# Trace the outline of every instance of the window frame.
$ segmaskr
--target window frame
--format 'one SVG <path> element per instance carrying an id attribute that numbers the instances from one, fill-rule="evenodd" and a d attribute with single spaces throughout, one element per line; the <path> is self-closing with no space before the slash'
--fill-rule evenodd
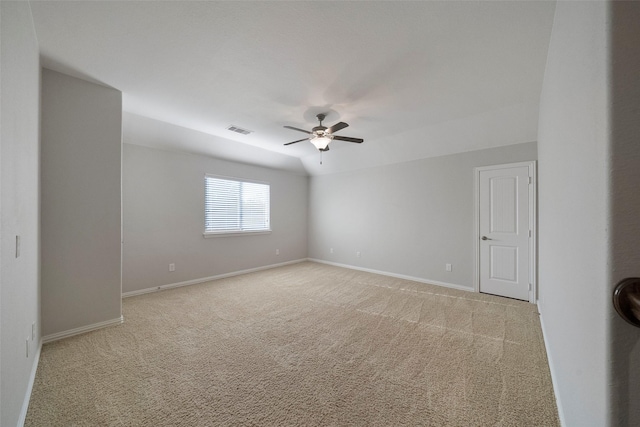
<path id="1" fill-rule="evenodd" d="M 204 204 L 203 214 L 204 214 L 203 222 L 204 228 L 203 237 L 206 238 L 221 237 L 254 235 L 269 234 L 272 232 L 271 223 L 271 186 L 270 182 L 220 175 L 209 173 L 205 173 L 203 182 L 204 188 L 204 196 L 203 200 Z M 245 183 L 266 185 L 269 190 L 268 219 L 268 229 L 250 230 L 235 229 L 231 230 L 207 231 L 206 227 L 207 217 L 206 211 L 207 199 L 207 178 L 211 178 L 230 181 L 238 182 L 242 184 Z M 240 214 L 243 212 L 240 209 Z"/>

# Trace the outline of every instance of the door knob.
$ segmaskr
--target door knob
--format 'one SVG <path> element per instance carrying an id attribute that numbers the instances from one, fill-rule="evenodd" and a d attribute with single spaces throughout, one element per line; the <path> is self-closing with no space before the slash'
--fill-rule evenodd
<path id="1" fill-rule="evenodd" d="M 480 239 L 485 240 L 494 240 L 485 236 L 481 236 L 483 237 Z"/>
<path id="2" fill-rule="evenodd" d="M 630 324 L 635 326 L 640 327 L 640 278 L 634 277 L 626 278 L 619 282 L 614 290 L 613 299 L 614 306 L 619 315 Z"/>

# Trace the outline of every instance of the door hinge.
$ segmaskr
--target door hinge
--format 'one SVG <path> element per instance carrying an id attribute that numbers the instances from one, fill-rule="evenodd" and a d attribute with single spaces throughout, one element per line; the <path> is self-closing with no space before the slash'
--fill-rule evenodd
<path id="1" fill-rule="evenodd" d="M 530 239 L 532 236 L 532 230 L 529 230 L 528 234 Z"/>
<path id="2" fill-rule="evenodd" d="M 531 291 L 532 289 L 532 285 L 530 282 L 528 285 L 528 290 Z"/>
<path id="3" fill-rule="evenodd" d="M 531 184 L 532 184 L 532 177 L 528 177 L 528 183 Z"/>

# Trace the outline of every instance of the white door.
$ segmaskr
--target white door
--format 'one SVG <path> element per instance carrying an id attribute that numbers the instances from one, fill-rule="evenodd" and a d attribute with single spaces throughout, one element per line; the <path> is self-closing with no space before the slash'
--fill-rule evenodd
<path id="1" fill-rule="evenodd" d="M 533 281 L 533 226 L 534 222 L 532 205 L 534 201 L 533 192 L 534 162 L 524 164 L 505 165 L 478 169 L 479 201 L 478 237 L 479 241 L 479 292 L 492 294 L 534 302 L 532 285 Z"/>

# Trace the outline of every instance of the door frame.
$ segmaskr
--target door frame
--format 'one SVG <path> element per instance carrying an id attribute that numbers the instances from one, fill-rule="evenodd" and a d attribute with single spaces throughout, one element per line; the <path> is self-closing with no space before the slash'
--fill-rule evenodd
<path id="1" fill-rule="evenodd" d="M 473 237 L 475 256 L 474 287 L 474 291 L 480 293 L 480 236 L 479 232 L 480 228 L 480 175 L 481 171 L 511 168 L 516 167 L 528 167 L 529 171 L 529 229 L 531 233 L 529 240 L 529 281 L 530 285 L 529 296 L 529 303 L 537 304 L 538 291 L 537 280 L 537 178 L 537 161 L 521 162 L 479 167 L 474 168 L 474 233 Z"/>

